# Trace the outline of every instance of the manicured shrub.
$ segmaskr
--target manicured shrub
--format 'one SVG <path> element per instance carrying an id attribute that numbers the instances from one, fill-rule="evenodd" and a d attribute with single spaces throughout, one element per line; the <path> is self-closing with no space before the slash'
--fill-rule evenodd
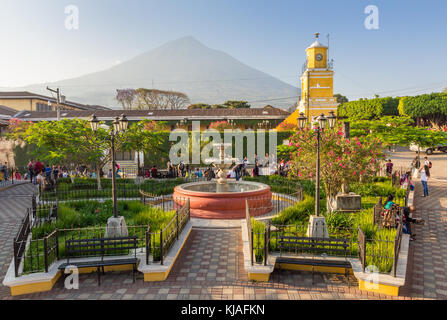
<path id="1" fill-rule="evenodd" d="M 354 220 L 353 215 L 352 213 L 340 212 L 328 212 L 324 214 L 326 222 L 328 228 L 339 229 L 351 229 L 353 228 Z"/>
<path id="2" fill-rule="evenodd" d="M 80 225 L 80 214 L 74 209 L 65 205 L 66 204 L 59 204 L 58 209 L 58 215 L 57 224 L 58 228 L 69 228 L 76 227 Z"/>
<path id="3" fill-rule="evenodd" d="M 308 222 L 310 215 L 314 214 L 315 206 L 314 198 L 307 195 L 305 195 L 304 200 L 292 206 L 287 208 L 280 212 L 279 216 L 273 219 L 273 223 L 280 224 L 301 223 Z"/>
<path id="4" fill-rule="evenodd" d="M 160 230 L 173 218 L 175 214 L 175 210 L 169 211 L 166 212 L 158 208 L 151 207 L 147 207 L 145 210 L 138 213 L 133 217 L 133 221 L 135 225 L 146 225 L 150 224 L 150 228 L 151 232 Z"/>

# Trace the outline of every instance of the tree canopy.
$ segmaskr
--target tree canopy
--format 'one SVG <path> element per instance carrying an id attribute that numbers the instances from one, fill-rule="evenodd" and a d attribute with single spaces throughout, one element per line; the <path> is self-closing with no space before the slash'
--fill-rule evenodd
<path id="1" fill-rule="evenodd" d="M 430 94 L 424 94 L 416 96 L 409 96 L 401 98 L 399 105 L 399 113 L 402 115 L 407 115 L 415 118 L 419 117 L 428 121 L 435 127 L 438 128 L 446 122 L 447 114 L 447 93 L 432 93 Z"/>
<path id="2" fill-rule="evenodd" d="M 230 100 L 220 104 L 216 104 L 212 105 L 204 103 L 200 103 L 192 104 L 187 107 L 187 109 L 222 109 L 227 108 L 231 109 L 244 108 L 249 108 L 251 107 L 248 103 L 247 101 L 234 101 Z"/>
<path id="3" fill-rule="evenodd" d="M 394 145 L 407 146 L 414 144 L 418 145 L 423 148 L 426 147 L 430 147 L 447 142 L 447 133 L 436 130 L 429 130 L 429 128 L 418 127 L 412 126 L 413 120 L 409 117 L 396 117 L 388 116 L 375 120 L 360 120 L 351 122 L 351 136 L 358 137 L 365 135 L 378 139 L 386 146 Z"/>
<path id="4" fill-rule="evenodd" d="M 366 120 L 378 118 L 382 116 L 391 115 L 398 115 L 399 98 L 394 98 L 390 97 L 380 98 L 377 97 L 373 99 L 360 99 L 355 101 L 345 102 L 338 106 L 338 116 L 348 117 L 352 119 L 366 119 Z"/>
<path id="5" fill-rule="evenodd" d="M 116 100 L 120 102 L 124 109 L 184 109 L 190 102 L 188 97 L 186 94 L 179 92 L 154 89 L 138 88 L 140 89 L 117 89 Z"/>

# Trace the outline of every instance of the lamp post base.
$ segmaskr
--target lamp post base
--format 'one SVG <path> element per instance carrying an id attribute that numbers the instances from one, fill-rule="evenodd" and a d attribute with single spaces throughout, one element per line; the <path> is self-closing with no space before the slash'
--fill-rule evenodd
<path id="1" fill-rule="evenodd" d="M 322 216 L 311 215 L 308 225 L 307 233 L 307 237 L 328 238 L 329 238 L 328 230 L 326 225 L 325 218 Z"/>
<path id="2" fill-rule="evenodd" d="M 108 219 L 104 237 L 107 238 L 120 237 L 124 236 L 128 236 L 128 229 L 125 220 L 123 216 L 113 217 L 113 216 Z"/>

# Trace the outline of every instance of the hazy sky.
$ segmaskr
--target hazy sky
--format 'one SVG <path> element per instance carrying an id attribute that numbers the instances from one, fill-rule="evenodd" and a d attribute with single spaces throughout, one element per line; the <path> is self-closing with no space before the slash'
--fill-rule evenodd
<path id="1" fill-rule="evenodd" d="M 152 1 L 134 0 L 0 0 L 0 87 L 25 85 L 69 78 L 104 69 L 172 40 L 189 35 L 193 36 L 210 48 L 224 51 L 243 62 L 293 85 L 297 86 L 305 56 L 304 49 L 313 42 L 313 33 L 321 32 L 323 42 L 327 42 L 326 34 L 330 33 L 330 55 L 335 61 L 335 90 L 351 98 L 370 97 L 376 93 L 382 96 L 416 94 L 424 92 L 438 91 L 447 86 L 447 18 L 447 0 L 414 1 L 416 0 L 325 0 L 313 1 L 285 0 L 175 0 Z M 364 12 L 367 5 L 376 5 L 379 10 L 379 30 L 367 30 L 363 22 L 367 16 Z M 79 29 L 70 31 L 65 28 L 65 8 L 69 5 L 76 5 L 79 9 Z"/>

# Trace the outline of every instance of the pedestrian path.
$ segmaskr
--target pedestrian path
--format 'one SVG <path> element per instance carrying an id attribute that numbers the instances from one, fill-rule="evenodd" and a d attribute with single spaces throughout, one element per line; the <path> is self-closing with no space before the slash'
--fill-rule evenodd
<path id="1" fill-rule="evenodd" d="M 37 189 L 36 186 L 29 183 L 11 186 L 6 189 L 0 190 L 0 299 L 9 296 L 10 292 L 9 288 L 3 286 L 2 282 L 12 259 L 13 253 L 12 245 L 14 237 L 17 233 L 20 222 L 26 212 L 26 209 L 31 207 L 31 196 L 37 193 Z"/>
<path id="2" fill-rule="evenodd" d="M 411 297 L 435 299 L 447 299 L 447 182 L 433 179 L 429 181 L 429 197 L 426 198 L 422 197 L 422 186 L 420 182 L 416 183 L 415 203 L 416 211 L 415 213 L 416 217 L 424 219 L 426 223 L 425 226 L 415 225 L 416 241 L 412 241 L 410 245 L 410 263 L 407 272 L 408 282 L 406 290 Z"/>

